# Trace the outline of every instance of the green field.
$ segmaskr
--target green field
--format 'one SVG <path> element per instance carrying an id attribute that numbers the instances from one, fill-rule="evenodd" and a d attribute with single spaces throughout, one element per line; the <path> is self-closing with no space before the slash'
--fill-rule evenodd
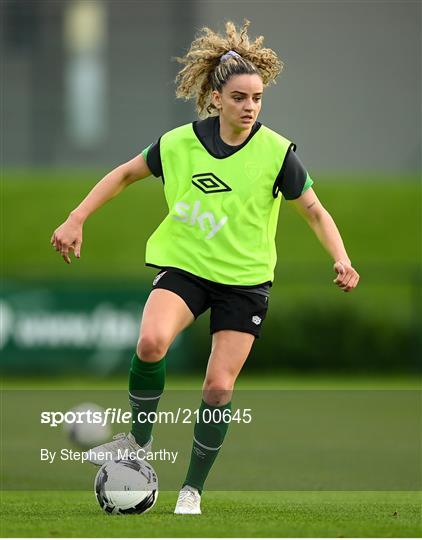
<path id="1" fill-rule="evenodd" d="M 145 516 L 109 516 L 100 511 L 90 486 L 96 469 L 86 464 L 74 468 L 63 477 L 63 470 L 56 473 L 59 480 L 57 490 L 13 489 L 2 491 L 2 517 L 1 534 L 5 537 L 420 537 L 422 532 L 421 492 L 413 490 L 352 490 L 308 489 L 221 491 L 210 489 L 203 494 L 202 516 L 173 516 L 173 509 L 178 494 L 174 491 L 164 491 L 160 493 L 156 506 Z M 240 377 L 236 401 L 241 402 L 243 392 L 261 390 L 308 391 L 313 395 L 319 391 L 405 391 L 416 392 L 420 387 L 420 378 L 407 376 L 349 377 L 320 375 L 304 377 L 286 375 L 266 377 Z M 281 482 L 292 483 L 291 468 L 298 470 L 301 458 L 294 464 L 296 454 L 303 446 L 304 459 L 311 463 L 318 451 L 333 457 L 333 446 L 338 444 L 337 437 L 321 440 L 306 436 L 286 454 L 291 442 L 285 433 L 295 432 L 293 439 L 300 437 L 296 424 L 297 412 L 292 424 L 288 424 L 291 414 L 280 415 L 280 411 L 275 411 L 283 436 L 266 450 L 266 459 L 270 460 L 273 452 L 277 464 L 277 453 L 282 452 L 287 464 L 281 462 L 275 472 Z M 42 390 L 47 397 L 49 392 L 58 392 L 66 400 L 66 391 L 123 391 L 122 397 L 125 402 L 126 379 L 115 378 L 98 381 L 92 378 L 14 378 L 5 378 L 2 383 L 4 414 L 7 414 L 7 392 Z M 396 409 L 393 402 L 385 404 L 373 419 L 382 428 L 376 439 L 393 430 L 393 436 L 381 442 L 383 451 L 376 450 L 379 461 L 385 460 L 385 485 L 392 477 L 401 478 L 397 471 L 388 466 L 388 453 L 395 459 L 408 443 L 414 447 L 414 431 L 412 415 Z M 36 424 L 19 422 L 6 439 L 3 455 L 3 466 L 10 461 L 10 440 L 17 436 L 14 454 L 30 464 L 30 444 L 22 448 L 22 428 L 27 435 Z M 225 455 L 217 462 L 210 483 L 229 484 L 235 461 L 230 461 L 230 448 L 236 441 L 234 436 L 227 440 Z M 22 483 L 34 473 L 33 487 L 37 485 L 35 478 L 40 473 L 29 465 L 28 475 L 22 474 L 21 464 L 18 459 L 15 464 L 2 471 L 3 482 L 18 485 L 17 475 Z M 168 391 L 194 391 L 196 399 L 199 395 L 200 377 L 169 377 Z M 362 409 L 348 417 L 347 431 L 354 431 L 353 416 L 359 420 L 359 434 L 363 435 L 362 428 L 375 412 L 368 409 L 366 402 L 361 402 Z M 245 462 L 244 474 L 253 477 L 254 469 L 250 465 L 267 466 L 259 457 L 264 447 L 258 445 Z M 185 455 L 189 450 L 191 435 L 176 428 L 174 436 L 186 441 Z M 350 453 L 358 458 L 362 443 L 355 448 L 346 438 Z M 3 435 L 11 429 L 10 418 L 2 419 Z M 86 489 L 72 488 L 72 481 L 79 476 L 78 485 L 85 483 Z M 324 413 L 327 425 L 337 416 Z M 163 483 L 164 469 L 159 464 L 158 473 Z M 307 426 L 309 431 L 316 422 L 315 414 Z M 268 471 L 267 486 L 275 485 Z M 185 466 L 173 474 L 179 479 Z M 159 430 L 157 442 L 167 435 Z M 304 461 L 302 470 L 313 469 Z M 360 470 L 352 471 L 352 475 L 363 476 Z M 37 442 L 35 430 L 29 440 Z M 67 483 L 71 489 L 64 491 L 61 486 Z M 34 411 L 38 403 L 30 398 Z M 398 425 L 401 434 L 394 437 Z M 415 478 L 421 474 L 413 468 Z M 415 456 L 415 451 L 410 448 L 410 456 Z M 338 452 L 345 451 L 339 444 Z M 253 433 L 263 428 L 257 426 Z M 404 467 L 403 474 L 410 472 Z M 27 408 L 23 398 L 22 407 Z"/>
<path id="2" fill-rule="evenodd" d="M 422 534 L 421 519 L 421 497 L 419 493 L 409 492 L 263 492 L 208 492 L 203 496 L 202 516 L 176 516 L 172 514 L 177 494 L 172 492 L 160 493 L 157 503 L 150 512 L 142 516 L 113 516 L 102 513 L 92 493 L 88 492 L 10 492 L 2 494 L 2 536 L 9 537 L 418 537 Z"/>

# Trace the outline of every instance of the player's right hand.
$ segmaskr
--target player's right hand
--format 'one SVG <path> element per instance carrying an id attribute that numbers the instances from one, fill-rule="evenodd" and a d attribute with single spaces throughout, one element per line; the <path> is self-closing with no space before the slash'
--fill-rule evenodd
<path id="1" fill-rule="evenodd" d="M 51 238 L 51 243 L 61 255 L 63 259 L 67 264 L 71 264 L 70 253 L 73 252 L 76 258 L 80 258 L 82 239 L 82 225 L 70 216 L 66 221 L 55 230 Z"/>

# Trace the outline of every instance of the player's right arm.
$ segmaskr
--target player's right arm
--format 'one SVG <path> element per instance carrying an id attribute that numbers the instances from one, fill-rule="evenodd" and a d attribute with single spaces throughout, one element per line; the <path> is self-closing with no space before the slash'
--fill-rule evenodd
<path id="1" fill-rule="evenodd" d="M 69 215 L 66 221 L 55 230 L 51 238 L 51 243 L 61 255 L 67 264 L 71 264 L 70 253 L 73 250 L 75 257 L 80 258 L 83 224 L 89 216 L 108 201 L 119 194 L 124 189 L 131 184 L 135 182 L 151 175 L 151 171 L 149 169 L 145 159 L 142 154 L 114 169 L 98 182 L 85 198 Z"/>

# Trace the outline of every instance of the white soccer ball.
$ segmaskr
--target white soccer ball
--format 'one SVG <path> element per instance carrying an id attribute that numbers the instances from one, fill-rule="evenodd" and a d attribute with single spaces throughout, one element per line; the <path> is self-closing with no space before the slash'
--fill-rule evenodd
<path id="1" fill-rule="evenodd" d="M 115 514 L 138 514 L 145 513 L 153 507 L 158 497 L 158 483 L 157 476 L 151 465 L 142 460 L 129 460 L 117 460 L 105 463 L 100 468 L 96 476 L 94 485 L 95 495 L 100 506 L 106 513 Z"/>
<path id="2" fill-rule="evenodd" d="M 73 443 L 83 449 L 88 449 L 104 443 L 110 439 L 112 435 L 112 433 L 110 425 L 102 425 L 102 422 L 98 423 L 92 421 L 88 421 L 88 417 L 85 413 L 91 412 L 91 418 L 93 413 L 100 413 L 102 418 L 104 417 L 105 410 L 100 406 L 94 403 L 90 403 L 82 403 L 72 408 L 69 412 L 78 413 L 82 413 L 78 418 L 81 422 L 64 423 L 64 431 Z"/>

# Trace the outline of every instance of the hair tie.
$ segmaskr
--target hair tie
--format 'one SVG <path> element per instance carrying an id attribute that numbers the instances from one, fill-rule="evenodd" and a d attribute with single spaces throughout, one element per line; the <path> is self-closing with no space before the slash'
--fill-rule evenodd
<path id="1" fill-rule="evenodd" d="M 221 55 L 220 62 L 220 63 L 224 62 L 228 60 L 232 57 L 237 57 L 241 58 L 241 55 L 236 52 L 237 51 L 230 50 L 229 51 L 222 56 Z"/>

